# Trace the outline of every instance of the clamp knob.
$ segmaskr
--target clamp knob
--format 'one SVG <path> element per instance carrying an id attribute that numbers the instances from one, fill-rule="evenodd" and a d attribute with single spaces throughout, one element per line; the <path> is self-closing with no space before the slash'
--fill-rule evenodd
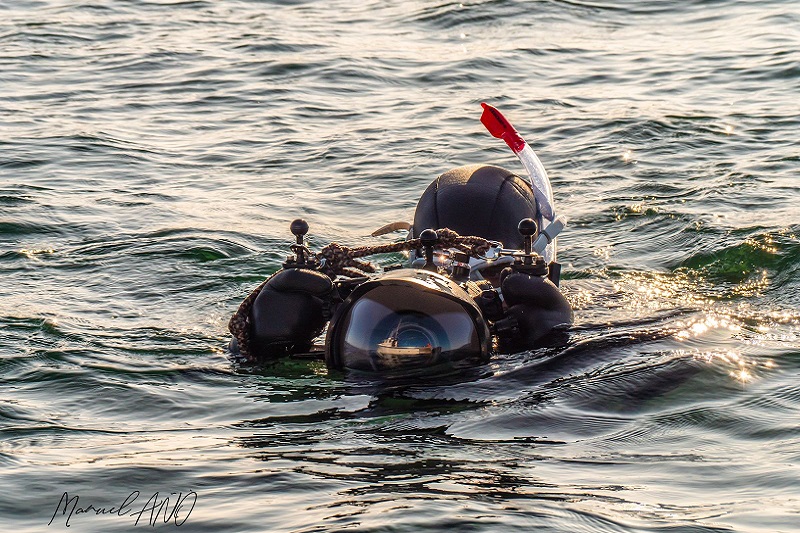
<path id="1" fill-rule="evenodd" d="M 463 252 L 457 252 L 452 256 L 451 271 L 451 278 L 456 281 L 460 282 L 469 280 L 470 272 L 471 271 L 469 263 L 469 255 Z"/>

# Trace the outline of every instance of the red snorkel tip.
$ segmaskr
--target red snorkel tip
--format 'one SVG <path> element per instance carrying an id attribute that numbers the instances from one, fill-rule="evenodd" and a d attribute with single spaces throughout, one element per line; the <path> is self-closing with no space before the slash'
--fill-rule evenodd
<path id="1" fill-rule="evenodd" d="M 496 138 L 501 138 L 505 132 L 509 130 L 513 131 L 513 127 L 497 109 L 486 103 L 481 103 L 483 110 L 480 120 L 490 133 L 490 134 Z"/>
<path id="2" fill-rule="evenodd" d="M 519 153 L 525 146 L 525 142 L 509 121 L 505 118 L 501 112 L 494 107 L 484 102 L 480 105 L 484 108 L 480 120 L 493 137 L 502 139 L 515 153 Z"/>

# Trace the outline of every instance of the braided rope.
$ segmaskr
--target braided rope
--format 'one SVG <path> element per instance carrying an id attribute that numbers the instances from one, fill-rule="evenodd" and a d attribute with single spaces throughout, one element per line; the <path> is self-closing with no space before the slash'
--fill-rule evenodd
<path id="1" fill-rule="evenodd" d="M 376 270 L 374 266 L 367 262 L 356 260 L 358 258 L 376 254 L 392 253 L 422 248 L 422 244 L 419 238 L 390 244 L 349 248 L 334 242 L 323 248 L 317 256 L 319 260 L 325 259 L 324 272 L 333 277 L 337 275 L 345 275 L 353 277 L 352 272 L 348 274 L 346 267 L 352 267 L 367 273 L 374 273 Z M 485 254 L 493 244 L 482 237 L 462 236 L 447 228 L 437 230 L 438 241 L 436 247 L 444 249 L 456 248 L 472 256 L 479 257 Z"/>
<path id="2" fill-rule="evenodd" d="M 228 324 L 229 331 L 237 341 L 239 350 L 241 356 L 247 359 L 251 359 L 249 340 L 250 336 L 249 317 L 255 300 L 271 278 L 271 276 L 264 281 L 245 298 L 231 318 Z"/>
<path id="3" fill-rule="evenodd" d="M 367 273 L 376 273 L 376 267 L 367 261 L 359 261 L 358 258 L 376 254 L 393 253 L 422 248 L 422 244 L 418 238 L 391 244 L 351 248 L 342 246 L 334 242 L 323 248 L 316 256 L 318 261 L 325 260 L 324 265 L 320 270 L 332 278 L 341 275 L 349 277 L 359 277 Z M 245 298 L 229 321 L 228 329 L 238 343 L 240 354 L 247 359 L 252 359 L 249 340 L 250 334 L 249 318 L 255 301 L 272 276 L 270 276 Z M 476 257 L 483 256 L 494 243 L 480 237 L 458 235 L 455 231 L 445 228 L 437 230 L 438 239 L 437 247 L 444 249 L 454 248 Z"/>

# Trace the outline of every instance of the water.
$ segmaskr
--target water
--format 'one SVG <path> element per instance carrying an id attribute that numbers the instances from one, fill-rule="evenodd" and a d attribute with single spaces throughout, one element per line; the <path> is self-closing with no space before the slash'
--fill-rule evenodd
<path id="1" fill-rule="evenodd" d="M 24 532 L 68 530 L 58 502 L 66 491 L 84 511 L 69 518 L 70 531 L 127 531 L 144 527 L 198 531 L 543 531 L 796 532 L 800 509 L 800 239 L 798 132 L 800 128 L 800 7 L 793 1 L 527 2 L 103 1 L 89 3 L 43 0 L 0 3 L 0 381 L 0 513 L 5 530 Z M 489 162 L 517 169 L 517 161 L 478 122 L 481 100 L 500 107 L 537 150 L 552 179 L 559 208 L 571 221 L 560 239 L 565 291 L 576 308 L 576 323 L 566 347 L 497 356 L 490 364 L 447 381 L 388 384 L 329 374 L 319 362 L 295 361 L 260 370 L 239 366 L 226 355 L 226 321 L 244 296 L 279 265 L 288 248 L 288 222 L 299 215 L 310 221 L 312 246 L 387 242 L 366 236 L 383 223 L 410 219 L 416 199 L 433 177 L 460 163 Z"/>

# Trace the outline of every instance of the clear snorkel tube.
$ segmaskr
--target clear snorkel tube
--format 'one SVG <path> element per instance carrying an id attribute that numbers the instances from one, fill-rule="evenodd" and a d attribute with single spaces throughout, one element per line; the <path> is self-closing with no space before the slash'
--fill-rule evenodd
<path id="1" fill-rule="evenodd" d="M 555 239 L 566 224 L 566 217 L 556 216 L 552 189 L 546 170 L 533 150 L 504 116 L 495 107 L 482 102 L 483 111 L 481 121 L 490 133 L 495 137 L 503 140 L 517 156 L 524 167 L 531 183 L 538 210 L 538 219 L 539 235 L 533 245 L 533 251 L 542 255 L 547 263 L 556 261 L 556 246 Z"/>

